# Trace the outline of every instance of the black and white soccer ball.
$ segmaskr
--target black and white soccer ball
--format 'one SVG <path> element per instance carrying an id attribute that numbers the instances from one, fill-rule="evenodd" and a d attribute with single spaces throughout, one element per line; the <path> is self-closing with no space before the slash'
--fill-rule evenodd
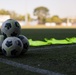
<path id="1" fill-rule="evenodd" d="M 16 20 L 12 19 L 9 19 L 4 22 L 3 23 L 1 27 L 1 33 L 6 37 L 14 36 L 18 36 L 21 32 L 21 26 L 20 25 Z"/>
<path id="2" fill-rule="evenodd" d="M 29 43 L 28 38 L 23 35 L 19 35 L 18 38 L 21 40 L 23 44 L 23 48 L 21 54 L 23 54 L 27 52 L 29 48 Z"/>
<path id="3" fill-rule="evenodd" d="M 8 37 L 3 41 L 2 46 L 2 53 L 6 56 L 10 57 L 14 57 L 19 56 L 22 51 L 23 47 L 22 41 L 18 38 L 16 37 Z"/>
<path id="4" fill-rule="evenodd" d="M 0 35 L 0 52 L 2 52 L 2 44 L 4 40 L 4 36 L 2 35 Z"/>

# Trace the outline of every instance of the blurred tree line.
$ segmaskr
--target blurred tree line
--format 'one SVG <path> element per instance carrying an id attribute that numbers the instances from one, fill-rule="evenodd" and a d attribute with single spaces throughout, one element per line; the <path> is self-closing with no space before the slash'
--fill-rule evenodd
<path id="1" fill-rule="evenodd" d="M 10 18 L 17 20 L 24 20 L 25 18 L 25 16 L 23 15 L 17 14 L 17 13 L 13 11 L 10 11 L 2 9 L 0 11 L 0 15 L 10 15 Z"/>
<path id="2" fill-rule="evenodd" d="M 56 22 L 54 23 L 59 24 L 63 22 L 67 22 L 67 18 L 60 18 L 58 15 L 50 16 L 49 11 L 49 9 L 45 7 L 41 6 L 36 8 L 35 8 L 33 13 L 36 17 L 37 15 L 38 23 L 41 24 L 45 24 L 47 22 L 51 23 L 52 22 Z"/>
<path id="3" fill-rule="evenodd" d="M 61 19 L 58 15 L 50 16 L 49 11 L 49 9 L 45 7 L 41 6 L 36 8 L 33 10 L 33 15 L 36 16 L 37 16 L 38 24 L 45 24 L 47 22 L 51 22 L 49 23 L 54 22 L 58 24 L 64 22 L 68 21 L 67 20 L 67 18 L 65 18 Z M 24 20 L 25 20 L 25 15 L 23 15 L 19 14 L 14 11 L 10 11 L 2 9 L 0 11 L 0 15 L 10 15 L 10 18 L 17 20 L 21 20 L 19 21 Z M 28 21 L 34 20 L 33 17 L 32 19 L 29 13 L 27 15 Z"/>

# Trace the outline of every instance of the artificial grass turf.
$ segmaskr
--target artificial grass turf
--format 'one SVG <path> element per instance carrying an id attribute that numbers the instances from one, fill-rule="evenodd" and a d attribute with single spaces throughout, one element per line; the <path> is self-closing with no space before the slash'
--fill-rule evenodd
<path id="1" fill-rule="evenodd" d="M 13 59 L 10 58 L 6 58 L 8 57 L 0 56 L 3 58 L 17 62 L 22 63 L 26 65 L 30 65 L 31 66 L 40 68 L 45 69 L 52 71 L 57 72 L 64 74 L 71 75 L 76 75 L 76 46 L 72 46 L 74 47 L 70 46 L 71 47 L 66 46 L 67 47 L 59 48 L 54 48 L 52 49 L 48 48 L 50 49 L 40 50 L 35 51 L 37 50 L 32 51 L 34 50 L 30 51 L 27 52 L 27 53 L 16 58 L 11 58 Z"/>
<path id="2" fill-rule="evenodd" d="M 63 48 L 57 48 L 42 50 L 43 51 L 39 50 L 29 51 L 25 54 L 21 56 L 20 56 L 17 58 L 8 58 L 2 55 L 0 55 L 1 58 L 3 58 L 18 62 L 25 64 L 27 64 L 31 66 L 37 67 L 49 70 L 56 72 L 58 72 L 69 75 L 76 75 L 76 47 L 74 46 L 75 47 L 70 46 L 70 47 L 67 46 Z M 51 38 L 55 38 L 61 40 L 65 38 L 67 38 L 68 41 L 68 38 L 75 37 L 76 35 L 76 29 L 24 29 L 23 31 L 22 29 L 22 34 L 23 34 L 30 39 L 30 38 L 34 40 L 40 40 L 44 41 L 43 39 L 47 37 L 47 41 L 48 40 Z M 29 74 L 27 75 L 32 75 L 30 74 Z M 8 73 L 6 74 L 8 75 Z M 34 50 L 34 47 L 33 48 Z"/>
<path id="3" fill-rule="evenodd" d="M 43 75 L 38 73 L 28 71 L 20 68 L 15 67 L 2 63 L 0 63 L 0 75 Z"/>
<path id="4" fill-rule="evenodd" d="M 69 29 L 68 28 L 64 29 L 66 28 L 60 29 L 54 29 L 48 28 L 50 29 L 23 29 L 21 30 L 21 34 L 25 35 L 28 39 L 39 40 L 43 40 L 45 38 L 49 39 L 52 38 L 59 39 L 63 39 L 67 38 L 76 37 L 76 29 L 71 29 L 73 28 Z"/>
<path id="5" fill-rule="evenodd" d="M 75 40 L 73 39 L 73 41 L 72 40 L 70 41 L 68 39 L 65 38 L 72 38 L 72 37 L 76 37 L 76 33 L 75 32 L 76 32 L 76 29 L 73 29 L 71 28 L 71 29 L 68 29 L 68 28 L 65 29 L 65 28 L 61 29 L 60 28 L 59 29 L 51 29 L 51 28 L 48 28 L 48 29 L 45 28 L 45 29 L 22 29 L 21 34 L 25 35 L 28 39 L 31 39 L 31 40 L 29 40 L 30 41 L 30 44 L 31 46 L 40 46 L 40 45 L 43 46 L 43 45 L 45 46 L 45 45 L 48 45 L 48 44 L 59 44 L 59 41 L 60 41 L 60 44 L 63 44 L 64 43 L 65 44 L 69 43 L 70 44 L 71 42 L 76 43 L 74 42 L 76 39 Z M 50 42 L 48 40 L 53 40 Z M 47 40 L 45 40 L 45 37 Z M 53 38 L 54 38 L 54 39 Z M 52 41 L 53 41 L 53 42 Z"/>

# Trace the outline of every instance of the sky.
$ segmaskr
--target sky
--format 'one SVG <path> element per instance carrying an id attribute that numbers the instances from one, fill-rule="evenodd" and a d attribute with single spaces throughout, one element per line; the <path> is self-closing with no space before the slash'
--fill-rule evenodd
<path id="1" fill-rule="evenodd" d="M 33 16 L 33 12 L 36 7 L 43 6 L 48 8 L 49 10 L 50 16 L 57 15 L 62 18 L 65 17 L 72 17 L 72 18 L 76 17 L 76 0 L 0 0 L 0 9 L 3 9 L 11 11 L 15 11 L 17 13 L 24 15 L 27 13 L 28 13 L 32 16 Z"/>

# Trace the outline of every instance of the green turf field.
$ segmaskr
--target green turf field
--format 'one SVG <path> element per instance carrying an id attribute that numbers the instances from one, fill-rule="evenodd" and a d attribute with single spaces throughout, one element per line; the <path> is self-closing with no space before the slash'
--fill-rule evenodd
<path id="1" fill-rule="evenodd" d="M 22 29 L 22 34 L 26 36 L 30 39 L 30 38 L 34 40 L 43 40 L 44 38 L 48 38 L 49 39 L 50 38 L 63 39 L 67 37 L 76 37 L 76 29 Z"/>
<path id="2" fill-rule="evenodd" d="M 1 54 L 0 53 L 0 58 L 2 58 L 14 61 L 20 63 L 27 65 L 28 65 L 38 68 L 49 70 L 51 71 L 60 73 L 70 75 L 76 75 L 76 46 L 71 46 L 71 45 L 69 46 L 67 45 L 63 47 L 58 47 L 56 48 L 55 44 L 54 46 L 38 47 L 30 47 L 28 52 L 27 53 L 16 58 L 10 58 L 6 57 Z M 51 38 L 62 39 L 68 37 L 76 37 L 76 29 L 23 29 L 22 32 L 22 34 L 26 36 L 30 39 L 30 38 L 34 40 L 43 40 L 45 38 Z M 0 63 L 0 75 L 6 75 L 4 74 L 9 75 L 7 74 L 14 75 L 18 75 L 16 74 L 23 75 L 40 75 L 40 74 L 24 70 L 20 68 L 10 66 L 6 64 Z M 52 47 L 54 48 L 51 48 Z"/>
<path id="3" fill-rule="evenodd" d="M 31 66 L 39 68 L 46 69 L 52 71 L 61 73 L 69 75 L 76 75 L 76 47 L 70 47 L 72 46 L 68 47 L 67 46 L 62 48 L 57 48 L 42 50 L 36 50 L 38 51 L 34 50 L 35 51 L 32 50 L 27 52 L 26 54 L 16 58 L 8 58 L 4 56 L 0 55 L 0 57 L 6 59 L 21 63 L 30 65 Z M 13 73 L 14 75 L 15 71 L 19 71 L 16 69 L 15 70 Z M 7 70 L 6 71 L 10 70 L 10 68 Z M 5 69 L 4 65 L 3 68 Z M 29 71 L 29 74 L 28 75 L 31 73 Z M 21 71 L 23 72 L 22 69 Z M 25 71 L 24 73 L 26 74 Z M 32 73 L 31 75 L 33 75 Z M 12 70 L 12 67 L 11 68 Z"/>
<path id="4" fill-rule="evenodd" d="M 0 75 L 39 75 L 38 73 L 34 73 L 35 72 L 25 71 L 26 70 L 20 69 L 21 68 L 14 67 L 6 64 L 0 63 Z M 40 75 L 42 75 L 40 74 Z"/>

